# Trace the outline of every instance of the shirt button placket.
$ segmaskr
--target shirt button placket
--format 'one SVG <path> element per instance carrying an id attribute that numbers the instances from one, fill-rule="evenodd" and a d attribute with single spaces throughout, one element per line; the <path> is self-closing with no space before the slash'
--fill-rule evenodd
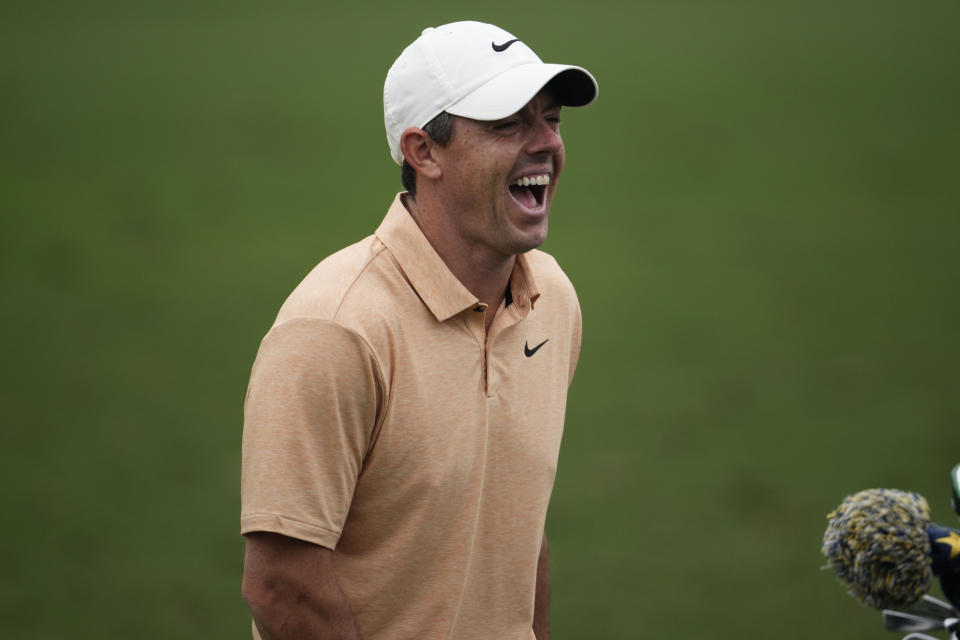
<path id="1" fill-rule="evenodd" d="M 480 349 L 481 371 L 483 391 L 485 395 L 488 387 L 487 372 L 486 343 L 486 326 L 485 313 L 487 309 L 487 305 L 481 303 L 472 308 L 473 316 L 470 320 L 471 330 L 476 339 Z"/>

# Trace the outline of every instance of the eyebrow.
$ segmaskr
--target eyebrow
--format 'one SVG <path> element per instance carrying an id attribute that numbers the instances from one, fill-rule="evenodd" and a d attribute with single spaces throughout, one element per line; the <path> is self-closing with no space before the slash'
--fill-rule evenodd
<path id="1" fill-rule="evenodd" d="M 541 111 L 541 113 L 555 109 L 560 109 L 564 106 L 557 98 L 551 98 Z M 496 124 L 515 116 L 519 115 L 523 110 L 523 109 L 515 113 L 496 120 L 484 121 L 490 126 L 495 126 Z"/>

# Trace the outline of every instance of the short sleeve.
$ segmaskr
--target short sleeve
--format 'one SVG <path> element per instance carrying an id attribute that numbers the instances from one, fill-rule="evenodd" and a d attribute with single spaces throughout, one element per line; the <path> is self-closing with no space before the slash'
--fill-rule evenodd
<path id="1" fill-rule="evenodd" d="M 376 428 L 383 397 L 383 383 L 375 356 L 363 338 L 334 322 L 311 318 L 297 318 L 274 327 L 263 340 L 252 369 L 244 411 L 241 484 L 241 534 L 267 530 L 334 549 L 339 538 L 350 507 L 356 483 Z"/>

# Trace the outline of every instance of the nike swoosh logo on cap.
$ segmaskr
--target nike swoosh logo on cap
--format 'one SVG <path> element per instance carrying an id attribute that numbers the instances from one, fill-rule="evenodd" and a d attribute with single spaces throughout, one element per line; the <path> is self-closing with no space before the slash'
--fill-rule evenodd
<path id="1" fill-rule="evenodd" d="M 493 42 L 491 42 L 492 47 L 495 52 L 502 52 L 506 50 L 510 46 L 514 43 L 519 41 L 518 37 L 508 41 L 507 41 L 500 45 Z"/>

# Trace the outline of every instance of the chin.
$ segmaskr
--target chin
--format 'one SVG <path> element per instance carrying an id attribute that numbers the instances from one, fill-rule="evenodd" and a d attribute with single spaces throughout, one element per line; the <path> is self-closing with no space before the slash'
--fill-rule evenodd
<path id="1" fill-rule="evenodd" d="M 542 245 L 547 240 L 547 229 L 544 223 L 542 230 L 538 229 L 534 232 L 525 233 L 522 237 L 515 238 L 512 249 L 509 253 L 516 254 L 520 254 L 525 253 Z"/>

